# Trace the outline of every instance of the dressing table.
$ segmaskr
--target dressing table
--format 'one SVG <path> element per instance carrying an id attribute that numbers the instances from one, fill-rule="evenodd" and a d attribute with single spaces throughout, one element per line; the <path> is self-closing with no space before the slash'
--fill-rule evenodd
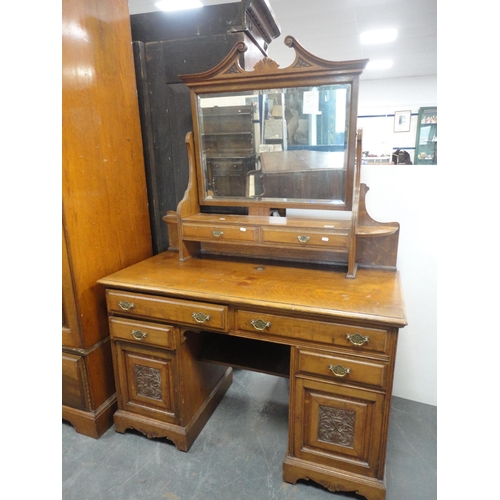
<path id="1" fill-rule="evenodd" d="M 364 205 L 368 187 L 360 183 L 361 131 L 356 131 L 359 76 L 367 61 L 329 62 L 308 53 L 293 37 L 286 37 L 285 44 L 296 51 L 295 61 L 284 70 L 266 56 L 252 71 L 242 70 L 238 60 L 247 47 L 240 41 L 217 67 L 205 73 L 180 77 L 191 90 L 194 130 L 186 138 L 190 169 L 189 186 L 176 211 L 165 215 L 170 241 L 169 250 L 98 281 L 106 290 L 118 405 L 114 418 L 117 433 L 132 428 L 151 438 L 166 437 L 179 449 L 187 452 L 231 384 L 233 366 L 290 378 L 289 441 L 283 464 L 283 481 L 312 480 L 332 491 L 354 491 L 370 500 L 385 499 L 385 459 L 398 330 L 407 324 L 400 280 L 396 267 L 399 223 L 379 223 L 370 217 Z"/>

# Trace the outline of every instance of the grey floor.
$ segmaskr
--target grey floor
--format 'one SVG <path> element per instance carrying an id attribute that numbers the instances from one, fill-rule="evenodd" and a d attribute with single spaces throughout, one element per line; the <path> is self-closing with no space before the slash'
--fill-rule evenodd
<path id="1" fill-rule="evenodd" d="M 351 493 L 333 493 L 312 482 L 300 481 L 295 485 L 282 482 L 282 464 L 287 446 L 288 395 L 289 380 L 244 370 L 235 370 L 233 384 L 188 453 L 178 451 L 173 444 L 164 439 L 150 439 L 132 430 L 122 434 L 116 433 L 113 426 L 98 440 L 78 434 L 70 424 L 62 422 L 62 500 L 227 500 L 334 500 L 363 498 Z M 386 468 L 387 500 L 432 500 L 437 498 L 437 414 L 436 407 L 393 397 L 389 433 Z"/>

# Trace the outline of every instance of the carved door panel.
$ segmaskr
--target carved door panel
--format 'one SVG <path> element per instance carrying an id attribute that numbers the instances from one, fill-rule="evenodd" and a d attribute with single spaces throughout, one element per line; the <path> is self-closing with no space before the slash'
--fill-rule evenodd
<path id="1" fill-rule="evenodd" d="M 118 367 L 118 386 L 117 390 L 120 409 L 128 411 L 171 423 L 177 423 L 177 407 L 174 387 L 177 387 L 176 351 L 169 351 L 135 345 L 124 342 L 115 342 L 115 354 Z"/>
<path id="2" fill-rule="evenodd" d="M 297 418 L 290 432 L 291 445 L 290 449 L 295 457 L 373 477 L 378 477 L 380 446 L 382 431 L 384 394 L 333 383 L 326 383 L 297 377 L 292 404 L 294 404 Z"/>

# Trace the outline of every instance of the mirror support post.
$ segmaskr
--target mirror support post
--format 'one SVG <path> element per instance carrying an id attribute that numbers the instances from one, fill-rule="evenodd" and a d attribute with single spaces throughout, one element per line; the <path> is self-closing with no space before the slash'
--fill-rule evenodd
<path id="1" fill-rule="evenodd" d="M 360 177 L 362 157 L 362 129 L 357 129 L 356 150 L 356 154 L 354 172 L 354 184 L 352 204 L 351 226 L 349 246 L 348 267 L 347 278 L 355 278 L 357 269 L 356 257 L 357 229 L 360 193 Z"/>
<path id="2" fill-rule="evenodd" d="M 188 154 L 189 168 L 189 182 L 183 198 L 179 203 L 177 209 L 177 226 L 179 243 L 178 244 L 180 260 L 184 261 L 200 253 L 201 247 L 200 242 L 186 241 L 182 238 L 182 218 L 199 213 L 200 209 L 198 198 L 198 190 L 195 157 L 193 132 L 188 132 L 185 139 Z"/>

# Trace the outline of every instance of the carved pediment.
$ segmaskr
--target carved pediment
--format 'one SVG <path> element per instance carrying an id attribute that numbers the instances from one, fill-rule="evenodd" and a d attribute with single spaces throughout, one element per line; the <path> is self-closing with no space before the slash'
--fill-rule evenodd
<path id="1" fill-rule="evenodd" d="M 294 78 L 301 78 L 306 73 L 311 77 L 327 78 L 332 75 L 339 74 L 349 74 L 356 75 L 362 73 L 368 59 L 336 62 L 325 60 L 311 54 L 300 45 L 294 37 L 288 35 L 284 41 L 285 45 L 295 50 L 295 60 L 291 65 L 281 69 L 278 63 L 266 56 L 262 59 L 249 71 L 241 67 L 240 62 L 241 55 L 248 50 L 248 46 L 243 42 L 238 42 L 222 62 L 210 70 L 203 73 L 188 75 L 180 75 L 181 80 L 189 87 L 206 87 L 230 82 L 246 87 L 254 77 L 257 81 L 264 76 L 272 75 L 281 80 L 288 79 L 292 82 Z"/>

